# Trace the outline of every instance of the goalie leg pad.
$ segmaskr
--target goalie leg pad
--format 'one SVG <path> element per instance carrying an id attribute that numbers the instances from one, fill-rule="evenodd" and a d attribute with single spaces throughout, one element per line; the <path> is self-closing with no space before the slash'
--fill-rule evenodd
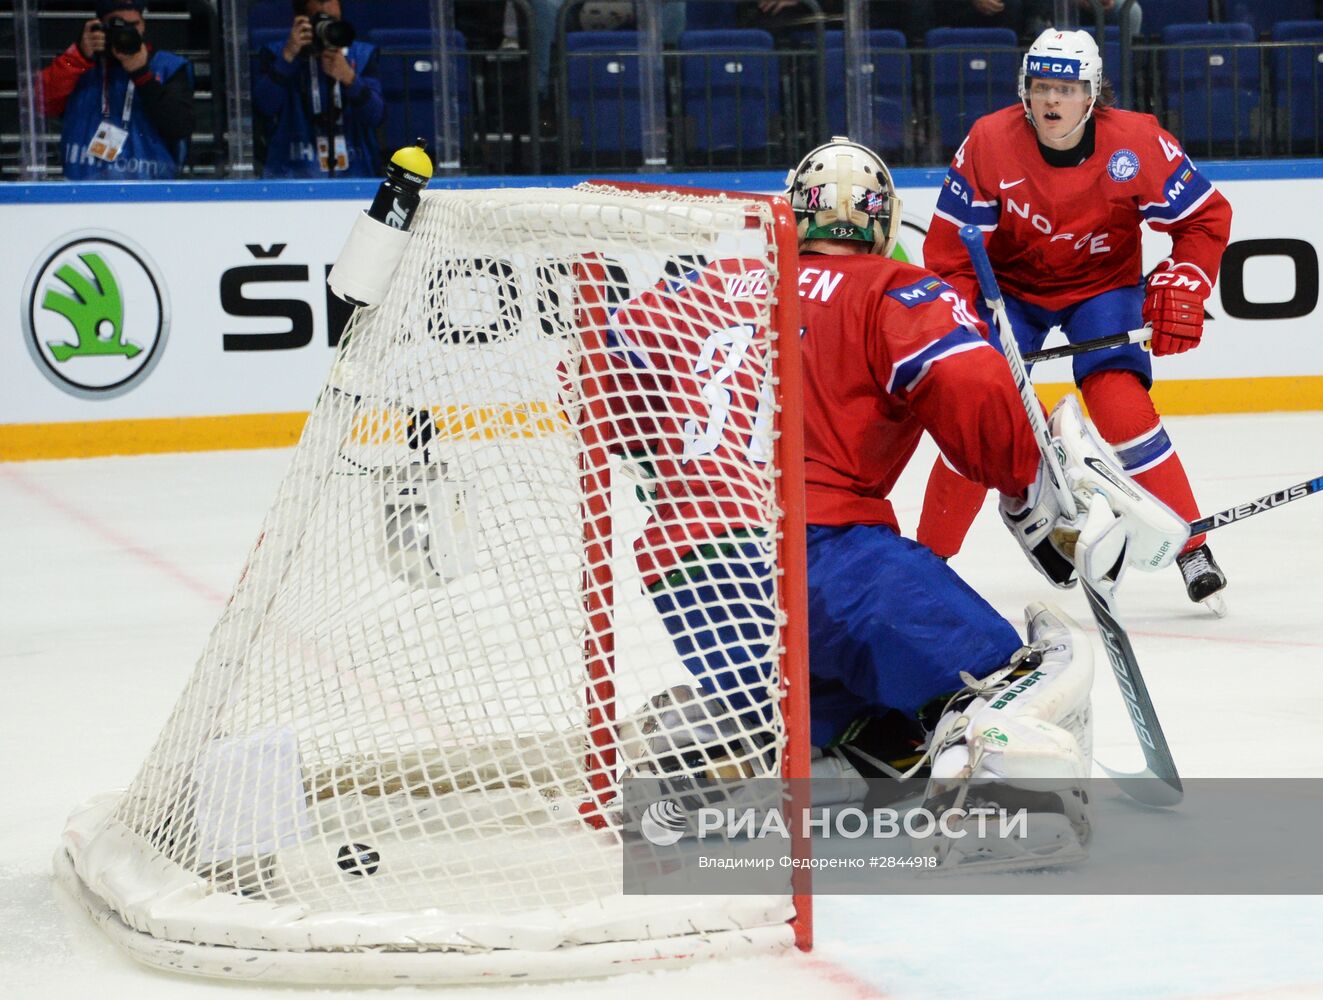
<path id="1" fill-rule="evenodd" d="M 1090 696 L 1093 677 L 1091 646 L 1077 624 L 1062 612 L 1046 604 L 1032 604 L 1026 609 L 1030 646 L 1018 662 L 972 683 L 953 699 L 934 731 L 932 772 L 925 798 L 934 813 L 966 808 L 972 781 L 978 785 L 972 793 L 979 802 L 1014 809 L 1028 802 L 1034 815 L 1049 814 L 1049 819 L 1032 818 L 1030 826 L 1038 831 L 1031 843 L 965 838 L 937 838 L 934 846 L 944 866 L 1017 867 L 1059 864 L 1078 860 L 1090 833 L 1082 782 L 1090 774 L 1092 743 Z M 1063 838 L 1066 824 L 1074 836 Z M 1060 823 L 1050 817 L 1065 817 Z M 1036 842 L 1046 832 L 1043 844 Z"/>

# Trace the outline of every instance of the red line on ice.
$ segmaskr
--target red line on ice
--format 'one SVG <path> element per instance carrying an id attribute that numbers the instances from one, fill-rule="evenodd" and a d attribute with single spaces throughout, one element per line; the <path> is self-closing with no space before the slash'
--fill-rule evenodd
<path id="1" fill-rule="evenodd" d="M 178 566 L 118 531 L 104 521 L 65 501 L 52 491 L 28 478 L 9 464 L 0 464 L 0 474 L 14 486 L 84 527 L 94 534 L 104 539 L 126 554 L 132 556 L 211 603 L 222 604 L 228 597 L 209 585 L 194 578 Z"/>
<path id="2" fill-rule="evenodd" d="M 858 1000 L 888 1000 L 889 994 L 833 962 L 826 959 L 805 955 L 799 957 L 800 964 L 804 965 L 833 985 L 841 987 Z"/>

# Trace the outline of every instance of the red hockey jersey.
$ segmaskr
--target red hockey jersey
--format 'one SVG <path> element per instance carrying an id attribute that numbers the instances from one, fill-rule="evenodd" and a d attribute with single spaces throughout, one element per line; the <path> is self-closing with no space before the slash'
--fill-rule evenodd
<path id="1" fill-rule="evenodd" d="M 655 473 L 653 513 L 635 549 L 645 584 L 650 585 L 698 546 L 767 523 L 771 423 L 773 414 L 766 335 L 771 280 L 761 262 L 728 259 L 666 280 L 610 313 L 605 335 L 611 390 L 604 398 L 614 417 L 603 435 L 613 451 L 644 452 Z"/>
<path id="2" fill-rule="evenodd" d="M 1021 493 L 1036 476 L 1039 453 L 1007 364 L 984 338 L 985 331 L 947 282 L 917 266 L 869 254 L 839 255 L 806 254 L 800 258 L 799 281 L 803 339 L 807 521 L 820 525 L 885 524 L 900 530 L 888 495 L 926 429 L 953 465 L 971 479 L 1009 494 Z"/>
<path id="3" fill-rule="evenodd" d="M 1046 164 L 1020 104 L 980 118 L 956 153 L 945 178 L 924 247 L 925 265 L 950 280 L 969 302 L 977 301 L 977 282 L 957 229 L 969 223 L 980 228 L 1003 293 L 1053 311 L 1116 288 L 1135 285 L 1142 277 L 1141 222 L 1172 237 L 1171 261 L 1196 265 L 1213 284 L 1230 231 L 1231 206 L 1190 161 L 1175 138 L 1150 115 L 1115 109 L 1097 109 L 1094 153 L 1072 168 Z"/>

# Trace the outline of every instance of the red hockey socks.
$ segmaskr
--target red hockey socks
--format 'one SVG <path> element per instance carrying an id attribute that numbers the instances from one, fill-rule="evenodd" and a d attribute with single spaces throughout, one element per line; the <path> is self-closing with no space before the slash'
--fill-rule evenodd
<path id="1" fill-rule="evenodd" d="M 1103 438 L 1114 447 L 1124 467 L 1138 483 L 1188 521 L 1198 520 L 1199 511 L 1183 466 L 1174 450 L 1148 393 L 1137 375 L 1129 370 L 1108 370 L 1088 376 L 1080 386 L 1090 416 Z M 1190 539 L 1182 551 L 1190 551 L 1203 543 L 1204 535 L 1197 535 Z"/>
<path id="2" fill-rule="evenodd" d="M 940 557 L 949 558 L 958 552 L 973 521 L 981 508 L 987 491 L 982 485 L 969 481 L 952 469 L 939 454 L 930 473 L 916 539 Z"/>

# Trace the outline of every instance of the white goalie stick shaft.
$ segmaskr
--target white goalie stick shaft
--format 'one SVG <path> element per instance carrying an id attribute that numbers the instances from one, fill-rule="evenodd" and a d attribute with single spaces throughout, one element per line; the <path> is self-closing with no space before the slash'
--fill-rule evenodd
<path id="1" fill-rule="evenodd" d="M 1047 422 L 1035 393 L 1013 332 L 997 282 L 983 244 L 981 231 L 969 224 L 960 229 L 960 238 L 965 244 L 987 305 L 993 314 L 999 343 L 1010 369 L 1031 427 L 1045 462 L 1046 470 L 1062 511 L 1074 511 L 1077 506 L 1066 484 L 1062 470 L 1062 459 L 1053 445 Z"/>
<path id="2" fill-rule="evenodd" d="M 1125 793 L 1146 805 L 1167 806 L 1177 805 L 1183 796 L 1183 788 L 1171 753 L 1159 722 L 1130 641 L 1115 612 L 1110 596 L 1092 585 L 1083 571 L 1077 571 L 1148 766 L 1135 774 L 1119 773 L 1103 767 Z M 959 234 L 969 253 L 982 293 L 995 321 L 999 343 L 1008 363 L 1062 510 L 1076 511 L 1076 502 L 1066 483 L 1062 456 L 1053 444 L 1043 413 L 1030 381 L 979 228 L 969 225 L 962 227 Z"/>

